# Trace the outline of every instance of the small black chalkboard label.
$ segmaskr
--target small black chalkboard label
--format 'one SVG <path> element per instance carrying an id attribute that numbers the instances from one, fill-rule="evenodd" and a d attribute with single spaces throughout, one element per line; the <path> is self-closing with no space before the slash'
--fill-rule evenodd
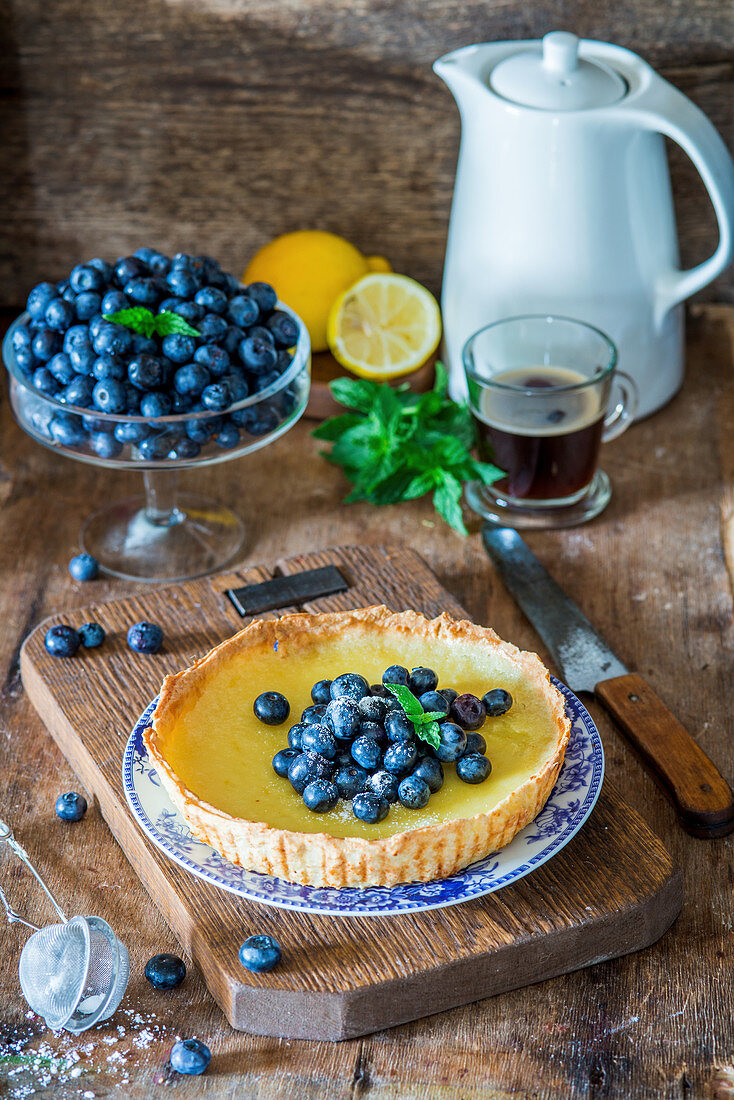
<path id="1" fill-rule="evenodd" d="M 305 602 L 348 590 L 349 586 L 339 569 L 334 566 L 326 566 L 287 576 L 278 577 L 263 582 L 225 591 L 238 613 L 242 617 L 293 605 L 300 605 Z"/>

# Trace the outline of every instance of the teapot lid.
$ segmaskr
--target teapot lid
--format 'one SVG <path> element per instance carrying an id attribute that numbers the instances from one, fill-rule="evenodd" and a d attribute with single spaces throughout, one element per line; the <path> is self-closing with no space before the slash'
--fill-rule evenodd
<path id="1" fill-rule="evenodd" d="M 628 89 L 621 75 L 600 62 L 579 58 L 579 38 L 572 33 L 557 31 L 545 35 L 540 46 L 513 55 L 500 62 L 492 71 L 489 82 L 492 89 L 504 98 L 524 106 L 549 110 L 576 110 L 610 105 L 623 97 Z"/>

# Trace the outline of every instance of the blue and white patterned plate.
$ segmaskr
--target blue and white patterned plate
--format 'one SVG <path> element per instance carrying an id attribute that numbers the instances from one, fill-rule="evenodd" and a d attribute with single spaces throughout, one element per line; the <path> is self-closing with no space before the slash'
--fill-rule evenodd
<path id="1" fill-rule="evenodd" d="M 515 882 L 546 862 L 571 840 L 589 816 L 599 795 L 604 773 L 604 756 L 599 734 L 588 712 L 566 686 L 552 679 L 565 698 L 572 729 L 564 763 L 555 786 L 543 810 L 506 848 L 485 858 L 448 879 L 386 887 L 336 889 L 303 886 L 244 869 L 224 859 L 213 848 L 192 836 L 186 823 L 167 796 L 151 763 L 141 736 L 158 701 L 154 699 L 139 720 L 126 745 L 123 766 L 124 789 L 133 815 L 152 841 L 170 858 L 210 883 L 254 901 L 283 908 L 322 915 L 385 916 L 444 907 L 480 897 Z"/>

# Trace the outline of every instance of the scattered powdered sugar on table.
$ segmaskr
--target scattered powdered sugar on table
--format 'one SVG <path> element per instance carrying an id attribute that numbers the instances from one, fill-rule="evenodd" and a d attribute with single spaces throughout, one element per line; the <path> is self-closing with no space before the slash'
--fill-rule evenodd
<path id="1" fill-rule="evenodd" d="M 95 1080 L 100 1079 L 100 1095 L 107 1095 L 109 1088 L 119 1088 L 122 1094 L 130 1081 L 130 1067 L 137 1063 L 140 1051 L 145 1051 L 157 1040 L 166 1039 L 172 1044 L 176 1036 L 175 1030 L 160 1022 L 156 1013 L 142 1013 L 136 1010 L 120 1008 L 114 1018 L 126 1020 L 126 1024 L 106 1022 L 80 1036 L 75 1036 L 67 1031 L 46 1031 L 42 1018 L 30 1011 L 26 1013 L 27 1028 L 0 1042 L 0 1092 L 4 1081 L 6 1090 L 2 1094 L 13 1100 L 26 1100 L 52 1085 L 57 1100 L 96 1100 Z"/>

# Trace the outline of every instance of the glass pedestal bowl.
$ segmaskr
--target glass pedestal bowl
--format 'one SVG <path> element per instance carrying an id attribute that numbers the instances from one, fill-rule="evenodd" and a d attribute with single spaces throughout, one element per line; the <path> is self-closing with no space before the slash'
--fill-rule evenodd
<path id="1" fill-rule="evenodd" d="M 145 494 L 107 505 L 87 519 L 81 531 L 81 548 L 96 557 L 105 573 L 138 581 L 174 581 L 202 575 L 223 567 L 241 549 L 246 535 L 242 522 L 231 510 L 206 497 L 179 493 L 177 484 L 179 471 L 239 458 L 270 444 L 291 428 L 305 411 L 310 388 L 310 341 L 304 323 L 281 302 L 277 308 L 290 314 L 298 324 L 299 334 L 290 365 L 272 384 L 219 412 L 191 412 L 156 418 L 103 413 L 91 408 L 73 407 L 37 390 L 17 361 L 13 347 L 13 331 L 30 319 L 25 312 L 10 327 L 3 343 L 3 358 L 8 370 L 11 406 L 18 424 L 37 442 L 68 458 L 105 468 L 137 470 L 143 474 Z M 116 429 L 130 440 L 122 443 L 115 434 Z"/>

